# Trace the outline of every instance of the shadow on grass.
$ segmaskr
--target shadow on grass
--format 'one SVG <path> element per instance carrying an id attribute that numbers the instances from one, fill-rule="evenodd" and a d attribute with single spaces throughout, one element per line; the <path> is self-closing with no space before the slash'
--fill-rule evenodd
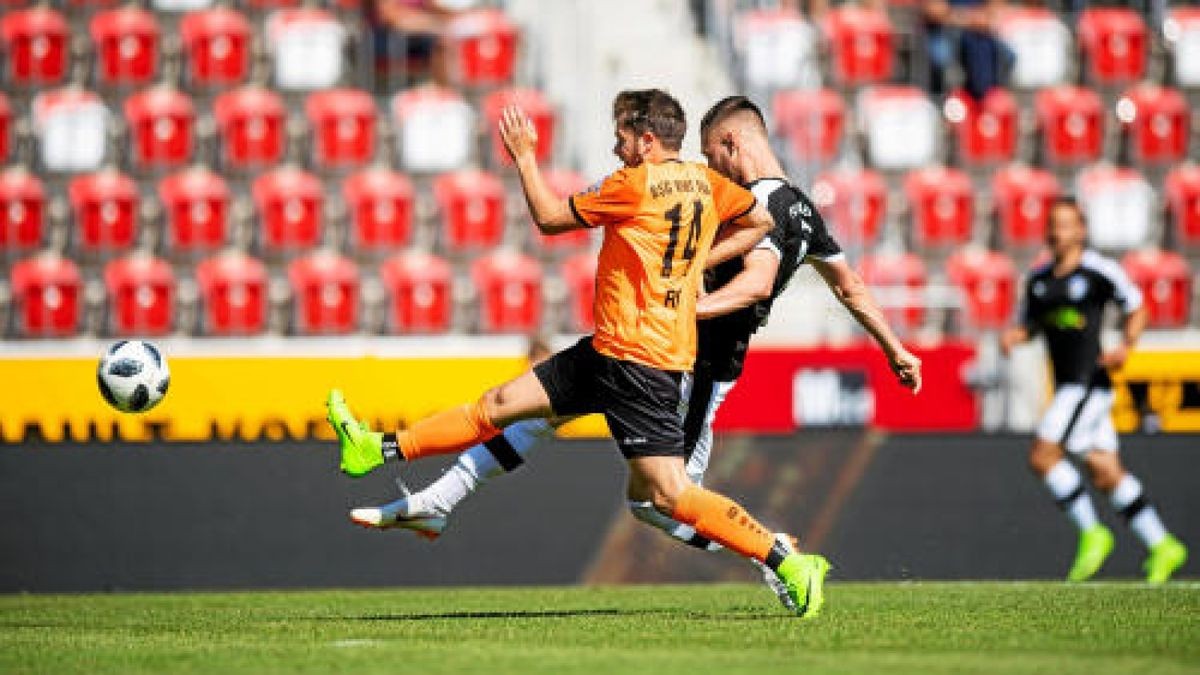
<path id="1" fill-rule="evenodd" d="M 672 617 L 688 619 L 755 620 L 779 619 L 779 615 L 772 612 L 751 613 L 740 610 L 728 612 L 699 612 L 692 610 L 650 609 L 623 609 L 598 608 L 592 609 L 534 610 L 476 611 L 460 611 L 417 613 L 375 614 L 355 616 L 331 616 L 307 617 L 313 621 L 362 621 L 366 622 L 385 621 L 404 622 L 409 621 L 502 619 L 500 620 L 527 619 L 601 617 Z"/>

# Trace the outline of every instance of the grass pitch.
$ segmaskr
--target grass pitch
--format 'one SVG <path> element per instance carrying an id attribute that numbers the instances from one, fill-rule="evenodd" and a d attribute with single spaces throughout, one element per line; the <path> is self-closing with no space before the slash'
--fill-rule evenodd
<path id="1" fill-rule="evenodd" d="M 312 592 L 199 593 L 0 597 L 0 672 L 94 673 L 243 672 L 378 673 L 654 673 L 936 673 L 1200 673 L 1200 585 L 1185 583 L 1158 589 L 1132 584 L 983 583 L 835 584 L 830 585 L 826 613 L 816 621 L 798 621 L 783 613 L 761 587 L 745 585 L 656 586 L 599 588 L 440 589 Z"/>

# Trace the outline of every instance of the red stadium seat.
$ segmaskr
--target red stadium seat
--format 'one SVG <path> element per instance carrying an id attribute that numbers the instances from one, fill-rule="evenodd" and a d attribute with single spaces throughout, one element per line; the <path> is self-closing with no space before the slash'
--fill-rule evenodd
<path id="1" fill-rule="evenodd" d="M 249 72 L 252 31 L 250 23 L 243 15 L 229 8 L 219 6 L 210 9 L 187 13 L 182 19 L 179 27 L 187 64 L 186 73 L 191 87 L 224 87 L 238 84 L 244 81 Z"/>
<path id="2" fill-rule="evenodd" d="M 1072 86 L 1062 86 L 1042 90 L 1037 93 L 1035 106 L 1043 153 L 1047 162 L 1054 165 L 1075 165 L 1097 161 L 1103 152 L 1104 120 L 1103 108 L 1100 97 L 1093 90 Z"/>
<path id="3" fill-rule="evenodd" d="M 20 167 L 13 167 L 0 171 L 0 250 L 7 252 L 34 249 L 40 245 L 44 237 L 44 228 L 46 204 L 45 195 L 42 183 L 34 174 Z"/>
<path id="4" fill-rule="evenodd" d="M 567 330 L 580 333 L 591 333 L 594 329 L 595 278 L 597 267 L 597 258 L 595 254 L 582 253 L 564 260 L 561 267 L 561 275 L 567 287 L 569 308 Z"/>
<path id="5" fill-rule="evenodd" d="M 1169 10 L 1163 29 L 1164 38 L 1172 53 L 1173 71 L 1173 81 L 1179 86 L 1186 89 L 1200 88 L 1200 7 L 1176 7 Z"/>
<path id="6" fill-rule="evenodd" d="M 528 333 L 536 331 L 540 326 L 542 310 L 542 268 L 535 259 L 512 251 L 501 250 L 489 254 L 476 260 L 471 267 L 472 280 L 479 293 L 479 329 L 485 333 L 514 332 Z"/>
<path id="7" fill-rule="evenodd" d="M 1190 134 L 1190 112 L 1185 98 L 1178 91 L 1151 84 L 1141 84 L 1127 91 L 1117 103 L 1116 113 L 1133 159 L 1143 165 L 1176 163 L 1184 160 L 1188 155 L 1188 146 Z"/>
<path id="8" fill-rule="evenodd" d="M 472 170 L 439 175 L 433 184 L 433 191 L 441 216 L 441 239 L 443 247 L 451 251 L 490 249 L 500 244 L 504 236 L 505 216 L 505 192 L 501 181 L 493 174 Z"/>
<path id="9" fill-rule="evenodd" d="M 456 84 L 468 87 L 498 86 L 511 82 L 515 69 L 519 38 L 519 31 L 502 11 L 494 9 L 477 9 L 453 16 L 446 30 L 449 75 Z"/>
<path id="10" fill-rule="evenodd" d="M 5 56 L 7 82 L 24 87 L 40 87 L 57 84 L 65 78 L 68 71 L 70 31 L 67 21 L 58 11 L 45 6 L 39 6 L 13 11 L 0 18 L 0 38 Z"/>
<path id="11" fill-rule="evenodd" d="M 1141 79 L 1146 73 L 1148 41 L 1147 29 L 1140 15 L 1131 9 L 1119 8 L 1087 8 L 1080 14 L 1077 26 L 1078 36 L 1086 64 L 1085 70 L 1090 81 L 1102 85 L 1128 83 Z"/>
<path id="12" fill-rule="evenodd" d="M 285 147 L 285 126 L 286 110 L 280 96 L 271 90 L 255 86 L 248 86 L 222 94 L 216 99 L 213 106 L 214 114 L 222 140 L 222 160 L 231 168 L 245 169 L 275 165 L 282 159 Z"/>
<path id="13" fill-rule="evenodd" d="M 836 238 L 840 241 L 860 245 L 869 245 L 877 241 L 887 215 L 887 187 L 883 177 L 876 172 L 869 170 L 840 169 L 819 175 L 812 185 L 812 198 L 825 220 L 830 223 Z"/>
<path id="14" fill-rule="evenodd" d="M 1149 317 L 1149 326 L 1153 328 L 1182 328 L 1188 326 L 1190 315 L 1190 302 L 1192 295 L 1192 274 L 1184 257 L 1177 252 L 1154 249 L 1146 249 L 1127 253 L 1121 261 L 1125 271 L 1142 292 Z"/>
<path id="15" fill-rule="evenodd" d="M 883 253 L 864 256 L 859 264 L 859 271 L 866 284 L 874 289 L 890 325 L 904 331 L 910 331 L 920 327 L 924 323 L 926 307 L 923 296 L 927 281 L 926 268 L 920 257 L 911 253 Z"/>
<path id="16" fill-rule="evenodd" d="M 157 73 L 160 31 L 153 14 L 135 6 L 130 5 L 98 13 L 93 18 L 90 25 L 90 34 L 96 50 L 96 65 L 98 82 L 107 86 L 135 86 L 149 83 Z"/>
<path id="17" fill-rule="evenodd" d="M 414 192 L 412 184 L 405 175 L 384 168 L 373 168 L 351 176 L 343 183 L 343 197 L 349 213 L 351 238 L 354 248 L 359 252 L 383 253 L 407 246 L 410 242 L 413 231 Z"/>
<path id="18" fill-rule="evenodd" d="M 215 250 L 223 246 L 227 239 L 230 198 L 230 192 L 223 177 L 205 168 L 198 167 L 185 170 L 163 179 L 158 186 L 158 194 L 164 208 L 166 221 L 165 236 L 168 247 L 175 252 L 184 253 Z"/>
<path id="19" fill-rule="evenodd" d="M 532 89 L 501 89 L 490 94 L 483 100 L 483 113 L 491 143 L 491 160 L 493 166 L 512 166 L 512 161 L 499 135 L 498 124 L 503 108 L 511 104 L 518 104 L 533 122 L 538 134 L 538 140 L 535 152 L 538 163 L 546 163 L 550 161 L 553 153 L 556 118 L 554 109 L 539 91 Z"/>
<path id="20" fill-rule="evenodd" d="M 70 260 L 54 253 L 44 253 L 17 263 L 11 269 L 11 282 L 18 333 L 27 337 L 57 337 L 74 335 L 79 329 L 82 305 L 82 280 L 77 266 Z"/>
<path id="21" fill-rule="evenodd" d="M 796 90 L 779 92 L 773 100 L 773 116 L 777 133 L 786 140 L 796 158 L 802 161 L 817 159 L 823 162 L 830 162 L 836 157 L 841 146 L 846 114 L 843 98 L 831 89 L 815 90 Z"/>
<path id="22" fill-rule="evenodd" d="M 296 332 L 303 334 L 344 334 L 352 332 L 356 329 L 359 301 L 359 274 L 357 266 L 349 259 L 332 252 L 322 251 L 294 260 L 288 267 L 288 276 L 294 295 L 294 316 Z"/>
<path id="23" fill-rule="evenodd" d="M 13 145 L 12 140 L 12 121 L 13 119 L 11 107 L 7 98 L 3 93 L 0 93 L 0 164 L 6 161 Z"/>
<path id="24" fill-rule="evenodd" d="M 543 235 L 531 221 L 530 226 L 533 236 L 532 244 L 536 252 L 553 254 L 587 248 L 592 242 L 592 229 L 581 229 L 551 236 Z M 557 196 L 565 199 L 588 188 L 588 182 L 579 174 L 573 171 L 552 169 L 543 173 L 544 180 Z"/>
<path id="25" fill-rule="evenodd" d="M 1043 244 L 1051 205 L 1060 193 L 1059 183 L 1053 174 L 1045 170 L 1016 165 L 997 170 L 992 181 L 992 194 L 995 211 L 1002 239 L 1007 247 L 1035 247 Z"/>
<path id="26" fill-rule="evenodd" d="M 252 194 L 260 220 L 260 243 L 266 251 L 291 252 L 310 248 L 319 243 L 322 231 L 324 192 L 321 182 L 312 174 L 291 166 L 285 166 L 263 174 L 252 183 Z"/>
<path id="27" fill-rule="evenodd" d="M 1011 321 L 1015 304 L 1016 270 L 1010 258 L 1002 253 L 983 249 L 967 248 L 955 252 L 948 258 L 946 265 L 947 277 L 964 293 L 966 314 L 969 323 L 977 328 L 994 330 L 1002 328 Z"/>
<path id="28" fill-rule="evenodd" d="M 742 12 L 736 18 L 734 45 L 741 57 L 742 71 L 747 87 L 753 90 L 769 90 L 796 87 L 810 87 L 820 83 L 820 74 L 817 61 L 816 31 L 795 9 L 762 9 Z"/>
<path id="29" fill-rule="evenodd" d="M 993 88 L 980 102 L 961 90 L 957 90 L 948 97 L 943 108 L 945 116 L 954 131 L 958 158 L 968 165 L 989 165 L 1011 161 L 1015 155 L 1018 135 L 1018 109 L 1016 99 L 1005 89 Z"/>
<path id="30" fill-rule="evenodd" d="M 397 333 L 436 333 L 449 331 L 453 317 L 452 271 L 450 265 L 443 259 L 428 253 L 413 252 L 397 255 L 384 262 L 380 269 L 380 274 L 388 296 L 387 317 L 388 330 Z"/>
<path id="31" fill-rule="evenodd" d="M 139 195 L 137 185 L 130 177 L 111 169 L 76 177 L 69 183 L 68 194 L 74 212 L 76 231 L 76 245 L 85 251 L 96 252 L 106 252 L 128 248 L 134 244 L 138 229 Z"/>
<path id="32" fill-rule="evenodd" d="M 1141 247 L 1147 243 L 1152 226 L 1152 217 L 1155 201 L 1154 191 L 1142 175 L 1135 170 L 1101 165 L 1081 171 L 1077 178 L 1079 202 L 1087 216 L 1089 241 L 1098 248 L 1117 249 L 1127 249 Z"/>
<path id="33" fill-rule="evenodd" d="M 226 252 L 203 261 L 196 267 L 196 279 L 199 289 L 202 308 L 202 330 L 205 334 L 220 335 L 251 335 L 263 332 L 267 326 L 268 282 L 266 267 L 258 260 L 242 252 Z"/>
<path id="34" fill-rule="evenodd" d="M 275 9 L 299 7 L 303 4 L 303 0 L 244 0 L 244 6 L 250 9 L 259 10 L 271 10 Z"/>
<path id="35" fill-rule="evenodd" d="M 112 260 L 104 268 L 104 281 L 109 300 L 108 330 L 115 335 L 150 335 L 159 336 L 170 332 L 172 326 L 175 290 L 175 279 L 172 270 L 166 262 L 144 253 L 135 253 L 129 256 Z"/>
<path id="36" fill-rule="evenodd" d="M 905 178 L 904 189 L 912 220 L 912 231 L 915 239 L 922 247 L 956 245 L 964 244 L 970 240 L 973 221 L 973 189 L 969 177 L 960 170 L 941 167 L 930 167 L 909 172 Z"/>
<path id="37" fill-rule="evenodd" d="M 32 110 L 33 128 L 39 143 L 41 164 L 49 171 L 92 171 L 100 168 L 105 158 L 110 114 L 97 94 L 74 87 L 65 87 L 40 93 L 33 99 Z"/>
<path id="38" fill-rule="evenodd" d="M 925 167 L 935 162 L 940 131 L 940 121 L 937 109 L 922 90 L 911 86 L 878 86 L 864 90 L 858 98 L 857 111 L 867 142 L 868 159 L 874 167 L 884 170 L 901 170 Z"/>
<path id="39" fill-rule="evenodd" d="M 401 165 L 407 171 L 424 173 L 456 170 L 466 165 L 473 141 L 472 110 L 460 93 L 452 89 L 431 86 L 411 89 L 397 94 L 391 103 L 397 139 L 400 147 Z"/>
<path id="40" fill-rule="evenodd" d="M 1000 15 L 997 30 L 1002 39 L 1016 55 L 1012 78 L 1013 86 L 1023 89 L 1036 89 L 1063 84 L 1067 81 L 1068 71 L 1073 59 L 1071 52 L 1071 34 L 1067 27 L 1055 13 L 1043 7 L 1021 7 L 1009 9 Z"/>
<path id="41" fill-rule="evenodd" d="M 831 54 L 832 76 L 837 83 L 843 86 L 853 86 L 883 82 L 891 78 L 893 67 L 893 33 L 890 22 L 884 12 L 850 5 L 845 5 L 829 10 L 822 22 L 822 29 Z"/>
<path id="42" fill-rule="evenodd" d="M 193 135 L 194 111 L 191 99 L 185 94 L 169 86 L 162 86 L 149 89 L 129 97 L 125 103 L 125 115 L 130 127 L 133 163 L 141 168 L 170 168 L 185 164 L 191 157 L 193 150 Z"/>
<path id="43" fill-rule="evenodd" d="M 1200 166 L 1193 164 L 1186 164 L 1175 168 L 1166 177 L 1165 186 L 1167 209 L 1173 228 L 1175 239 L 1178 245 L 1191 249 L 1200 248 Z"/>
<path id="44" fill-rule="evenodd" d="M 275 86 L 281 89 L 295 91 L 311 91 L 334 87 L 342 76 L 344 47 L 347 35 L 345 28 L 331 12 L 315 7 L 297 7 L 278 10 L 269 15 L 266 28 L 266 43 L 272 55 Z"/>
<path id="45" fill-rule="evenodd" d="M 354 89 L 329 89 L 310 94 L 306 102 L 306 112 L 312 131 L 314 162 L 320 166 L 334 168 L 358 166 L 370 161 L 375 151 L 375 109 L 373 97 L 365 91 Z"/>

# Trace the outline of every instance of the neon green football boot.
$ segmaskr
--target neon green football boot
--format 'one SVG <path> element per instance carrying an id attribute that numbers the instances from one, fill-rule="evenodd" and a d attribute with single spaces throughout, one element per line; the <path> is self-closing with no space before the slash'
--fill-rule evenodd
<path id="1" fill-rule="evenodd" d="M 1175 536 L 1167 535 L 1164 539 L 1150 549 L 1150 553 L 1142 566 L 1146 574 L 1146 581 L 1151 584 L 1158 585 L 1165 583 L 1186 561 L 1188 556 L 1187 548 Z"/>
<path id="2" fill-rule="evenodd" d="M 1097 524 L 1081 532 L 1076 555 L 1074 562 L 1067 575 L 1068 582 L 1082 582 L 1088 580 L 1097 573 L 1112 551 L 1114 544 L 1114 539 L 1110 530 L 1102 524 Z"/>
<path id="3" fill-rule="evenodd" d="M 796 613 L 800 618 L 811 619 L 818 616 L 824 604 L 823 589 L 825 578 L 831 566 L 824 557 L 814 554 L 792 553 L 786 557 L 775 571 L 779 579 L 786 587 Z"/>
<path id="4" fill-rule="evenodd" d="M 327 418 L 338 437 L 341 453 L 340 471 L 352 477 L 362 477 L 384 463 L 382 451 L 382 432 L 372 432 L 366 424 L 358 422 L 352 415 L 340 390 L 332 389 L 329 393 L 327 401 Z"/>

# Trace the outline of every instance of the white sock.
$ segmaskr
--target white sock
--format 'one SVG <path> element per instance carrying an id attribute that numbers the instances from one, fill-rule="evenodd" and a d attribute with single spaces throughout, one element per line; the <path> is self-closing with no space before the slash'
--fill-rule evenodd
<path id="1" fill-rule="evenodd" d="M 1154 507 L 1146 500 L 1143 488 L 1139 480 L 1131 474 L 1126 473 L 1109 495 L 1113 507 L 1126 521 L 1134 532 L 1147 548 L 1151 548 L 1163 540 L 1168 533 Z"/>
<path id="2" fill-rule="evenodd" d="M 651 502 L 643 502 L 629 501 L 629 507 L 633 515 L 639 520 L 662 531 L 669 536 L 688 545 L 707 551 L 716 551 L 724 549 L 721 545 L 698 534 L 693 527 L 679 522 L 662 513 L 655 508 Z"/>
<path id="3" fill-rule="evenodd" d="M 1052 467 L 1042 478 L 1059 506 L 1080 530 L 1085 530 L 1096 525 L 1099 521 L 1091 499 L 1084 487 L 1081 475 L 1069 461 L 1063 459 Z"/>

